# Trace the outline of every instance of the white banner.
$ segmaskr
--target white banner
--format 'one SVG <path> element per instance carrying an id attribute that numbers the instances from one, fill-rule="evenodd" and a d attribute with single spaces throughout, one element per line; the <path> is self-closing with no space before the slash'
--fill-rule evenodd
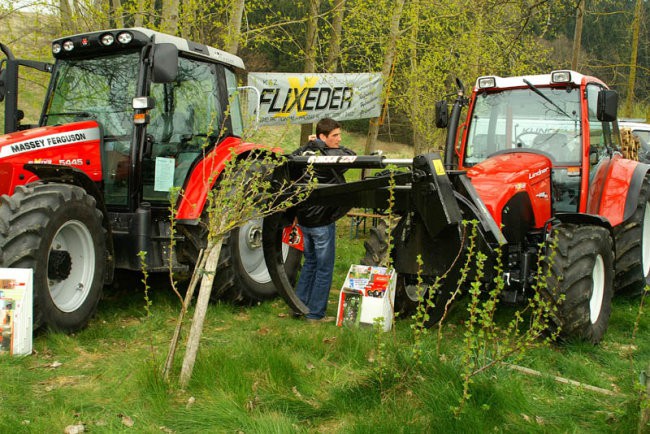
<path id="1" fill-rule="evenodd" d="M 382 79 L 380 73 L 319 74 L 311 73 L 257 73 L 248 73 L 248 84 L 259 91 L 259 119 L 261 125 L 277 125 L 289 122 L 302 124 L 316 122 L 322 118 L 329 117 L 339 121 L 344 120 L 379 117 L 381 112 Z M 248 104 L 254 110 L 258 104 Z"/>

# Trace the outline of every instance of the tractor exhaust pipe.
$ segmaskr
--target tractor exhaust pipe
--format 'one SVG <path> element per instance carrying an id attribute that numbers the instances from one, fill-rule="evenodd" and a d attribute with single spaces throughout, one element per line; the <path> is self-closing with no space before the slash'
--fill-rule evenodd
<path id="1" fill-rule="evenodd" d="M 456 135 L 460 119 L 462 108 L 467 104 L 468 100 L 464 95 L 465 91 L 463 83 L 457 78 L 456 82 L 458 89 L 456 93 L 457 97 L 452 107 L 452 111 L 448 121 L 445 148 L 445 168 L 449 169 L 453 169 L 455 165 L 454 162 L 454 156 L 455 146 L 457 139 Z"/>

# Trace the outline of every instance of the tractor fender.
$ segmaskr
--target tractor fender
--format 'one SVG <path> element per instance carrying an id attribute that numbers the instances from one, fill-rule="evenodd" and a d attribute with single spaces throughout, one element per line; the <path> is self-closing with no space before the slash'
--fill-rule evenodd
<path id="1" fill-rule="evenodd" d="M 255 144 L 242 142 L 240 138 L 230 136 L 226 138 L 222 142 L 207 153 L 204 158 L 197 162 L 191 169 L 187 180 L 183 188 L 183 194 L 179 201 L 176 218 L 180 223 L 190 224 L 198 222 L 206 204 L 209 191 L 213 188 L 219 176 L 224 169 L 227 162 L 234 156 L 241 157 L 252 150 L 262 148 L 262 146 Z"/>
<path id="2" fill-rule="evenodd" d="M 612 238 L 612 245 L 615 252 L 616 245 L 615 247 L 616 239 L 613 227 L 610 221 L 605 217 L 598 215 L 584 213 L 562 212 L 557 212 L 545 225 L 545 227 L 552 226 L 558 223 L 562 223 L 578 225 L 589 225 L 602 227 L 608 230 Z"/>
<path id="3" fill-rule="evenodd" d="M 645 177 L 650 169 L 650 165 L 631 160 L 613 157 L 609 165 L 608 172 L 602 191 L 600 201 L 598 214 L 608 219 L 612 226 L 617 226 L 631 217 L 636 209 L 638 204 L 639 196 Z"/>
<path id="4" fill-rule="evenodd" d="M 83 171 L 71 166 L 48 164 L 24 164 L 24 169 L 36 175 L 40 181 L 55 183 L 75 185 L 82 188 L 95 199 L 97 208 L 101 211 L 103 216 L 102 225 L 106 230 L 106 249 L 108 250 L 106 268 L 104 279 L 104 284 L 109 284 L 113 281 L 115 264 L 113 238 L 107 210 L 104 200 L 103 194 L 96 183 Z"/>

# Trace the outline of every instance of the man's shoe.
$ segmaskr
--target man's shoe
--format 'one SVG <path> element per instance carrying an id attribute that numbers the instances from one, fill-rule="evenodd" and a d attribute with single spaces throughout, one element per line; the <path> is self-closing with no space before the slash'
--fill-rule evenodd
<path id="1" fill-rule="evenodd" d="M 321 318 L 306 318 L 306 321 L 312 323 L 322 323 L 333 322 L 335 319 L 332 317 L 325 316 Z"/>

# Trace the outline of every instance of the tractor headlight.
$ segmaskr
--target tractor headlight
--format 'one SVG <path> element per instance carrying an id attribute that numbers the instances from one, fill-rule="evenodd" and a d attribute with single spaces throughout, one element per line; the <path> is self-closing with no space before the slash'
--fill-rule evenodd
<path id="1" fill-rule="evenodd" d="M 478 88 L 482 89 L 496 87 L 496 78 L 494 77 L 479 77 L 477 81 Z"/>
<path id="2" fill-rule="evenodd" d="M 105 46 L 109 46 L 113 44 L 115 40 L 114 36 L 111 34 L 107 33 L 107 34 L 102 35 L 100 39 L 101 44 Z"/>
<path id="3" fill-rule="evenodd" d="M 54 43 L 52 46 L 52 52 L 53 54 L 57 54 L 61 52 L 62 48 L 62 47 L 60 43 Z"/>
<path id="4" fill-rule="evenodd" d="M 133 35 L 131 33 L 127 32 L 122 32 L 117 35 L 117 38 L 118 42 L 125 45 L 130 43 L 133 39 Z"/>
<path id="5" fill-rule="evenodd" d="M 74 43 L 70 40 L 68 40 L 63 43 L 63 49 L 68 52 L 72 51 L 74 48 Z"/>
<path id="6" fill-rule="evenodd" d="M 551 82 L 554 83 L 567 83 L 571 82 L 571 75 L 570 71 L 553 71 L 551 74 Z"/>

